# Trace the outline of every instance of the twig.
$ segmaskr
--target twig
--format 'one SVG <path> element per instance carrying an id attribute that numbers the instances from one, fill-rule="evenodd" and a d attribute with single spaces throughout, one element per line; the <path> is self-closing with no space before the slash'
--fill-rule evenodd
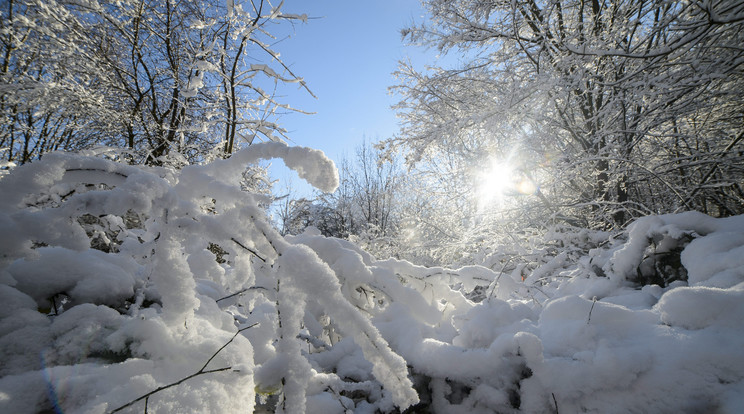
<path id="1" fill-rule="evenodd" d="M 113 414 L 131 406 L 136 403 L 144 399 L 147 408 L 147 402 L 149 401 L 149 397 L 161 391 L 175 386 L 197 376 L 212 373 L 226 371 L 232 369 L 232 366 L 228 367 L 206 370 L 207 365 L 225 348 L 243 331 L 258 325 L 258 322 L 251 325 L 240 329 L 232 336 L 232 338 L 216 351 L 198 371 L 173 383 L 159 387 L 156 389 L 109 412 L 109 414 Z"/>
<path id="2" fill-rule="evenodd" d="M 56 294 L 51 297 L 54 311 L 54 315 L 57 316 L 58 316 L 58 308 L 56 303 L 56 299 L 57 294 Z"/>
<path id="3" fill-rule="evenodd" d="M 487 288 L 491 290 L 490 294 L 488 294 L 488 299 L 490 300 L 495 292 L 496 289 L 501 276 L 503 275 L 506 268 L 511 262 L 514 257 L 510 257 L 503 265 L 501 271 L 500 271 L 498 276 L 491 282 Z M 493 285 L 493 288 L 491 288 L 491 285 Z"/>
<path id="4" fill-rule="evenodd" d="M 308 344 L 313 346 L 318 349 L 322 348 L 328 350 L 332 347 L 330 346 L 320 339 L 304 333 L 297 334 L 297 338 L 306 341 Z"/>
<path id="5" fill-rule="evenodd" d="M 189 379 L 196 377 L 196 376 L 211 373 L 225 371 L 230 369 L 233 367 L 225 367 L 216 369 L 198 372 L 183 378 L 180 380 L 175 382 L 158 388 L 132 401 L 109 412 L 109 414 L 112 414 L 120 411 L 144 399 L 149 399 L 150 396 L 156 393 L 180 384 L 184 382 Z"/>
<path id="6" fill-rule="evenodd" d="M 266 259 L 262 257 L 255 251 L 247 247 L 243 244 L 238 241 L 234 238 L 231 238 L 231 242 L 232 241 L 241 247 L 255 256 L 263 262 L 266 263 Z"/>
<path id="7" fill-rule="evenodd" d="M 215 302 L 217 302 L 231 298 L 242 294 L 250 290 L 258 289 L 262 289 L 267 290 L 267 288 L 260 286 L 253 286 L 247 288 L 241 289 L 241 290 L 229 295 L 215 300 Z"/>
<path id="8" fill-rule="evenodd" d="M 555 409 L 556 414 L 559 414 L 558 405 L 556 398 L 554 393 L 551 393 L 552 398 L 554 403 Z"/>
<path id="9" fill-rule="evenodd" d="M 280 290 L 281 280 L 278 273 L 279 267 L 276 268 L 277 274 L 277 283 L 276 290 L 277 294 L 275 303 L 276 303 L 277 318 L 279 338 L 280 343 L 284 339 L 283 334 L 283 326 L 280 307 L 279 296 Z M 281 379 L 281 393 L 280 395 L 282 411 L 280 412 L 284 412 L 286 408 L 286 391 L 285 387 L 286 383 L 286 375 L 283 375 Z"/>
<path id="10" fill-rule="evenodd" d="M 256 323 L 240 329 L 235 333 L 231 339 L 227 342 L 211 356 L 200 370 L 200 372 L 204 371 L 209 363 L 216 357 L 218 353 L 222 351 L 225 348 L 243 331 L 253 327 L 259 324 L 257 321 Z"/>
<path id="11" fill-rule="evenodd" d="M 342 399 L 341 400 L 342 395 L 334 389 L 333 388 L 333 387 L 329 385 L 328 388 L 332 393 L 336 399 L 341 405 L 344 410 L 344 412 L 348 412 L 351 411 L 351 408 L 346 406 L 346 405 Z"/>
<path id="12" fill-rule="evenodd" d="M 587 325 L 590 323 L 591 317 L 592 312 L 595 305 L 597 301 L 597 297 L 595 295 L 593 298 L 593 302 L 591 307 L 590 310 L 587 321 Z"/>
<path id="13" fill-rule="evenodd" d="M 128 175 L 117 171 L 107 171 L 101 168 L 69 168 L 71 169 L 66 169 L 67 172 L 72 172 L 83 171 L 87 172 L 91 171 L 104 173 L 106 174 L 117 175 L 124 178 L 128 178 Z"/>

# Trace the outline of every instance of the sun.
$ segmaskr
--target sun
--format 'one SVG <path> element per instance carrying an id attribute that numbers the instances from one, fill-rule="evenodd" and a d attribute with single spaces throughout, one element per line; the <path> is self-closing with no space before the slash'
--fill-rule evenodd
<path id="1" fill-rule="evenodd" d="M 501 201 L 507 192 L 514 188 L 515 182 L 515 168 L 508 161 L 498 160 L 492 160 L 489 167 L 481 173 L 476 175 L 476 192 L 479 204 L 483 206 Z"/>
<path id="2" fill-rule="evenodd" d="M 476 195 L 478 204 L 481 209 L 491 205 L 502 205 L 506 196 L 518 196 L 533 195 L 538 191 L 535 183 L 521 172 L 517 165 L 508 160 L 493 159 L 490 163 L 490 166 L 480 173 L 475 176 Z"/>

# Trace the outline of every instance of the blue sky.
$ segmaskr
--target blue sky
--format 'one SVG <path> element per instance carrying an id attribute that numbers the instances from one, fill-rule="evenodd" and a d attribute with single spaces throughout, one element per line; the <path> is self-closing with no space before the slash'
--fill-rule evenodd
<path id="1" fill-rule="evenodd" d="M 422 63 L 435 54 L 412 47 L 406 47 L 401 40 L 400 30 L 415 21 L 422 22 L 424 12 L 418 0 L 392 0 L 370 1 L 344 0 L 286 0 L 282 9 L 286 13 L 308 14 L 308 24 L 296 23 L 293 30 L 288 30 L 289 38 L 280 37 L 274 48 L 296 75 L 303 77 L 317 98 L 313 98 L 306 93 L 293 87 L 283 92 L 287 95 L 279 100 L 316 115 L 293 114 L 283 117 L 280 122 L 288 131 L 293 144 L 320 149 L 337 162 L 345 155 L 351 157 L 364 138 L 372 142 L 387 138 L 397 131 L 398 125 L 394 112 L 390 107 L 398 100 L 389 94 L 388 87 L 396 83 L 392 73 L 397 69 L 398 61 L 411 57 L 414 61 Z M 279 179 L 283 172 L 275 172 Z M 295 177 L 292 184 L 299 184 Z"/>

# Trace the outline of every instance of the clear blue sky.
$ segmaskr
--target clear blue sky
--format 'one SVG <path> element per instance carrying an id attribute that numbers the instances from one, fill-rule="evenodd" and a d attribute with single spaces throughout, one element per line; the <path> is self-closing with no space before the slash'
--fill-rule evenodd
<path id="1" fill-rule="evenodd" d="M 275 44 L 274 48 L 296 75 L 303 77 L 317 99 L 294 87 L 283 91 L 286 95 L 280 101 L 316 114 L 312 115 L 293 114 L 283 117 L 280 122 L 289 132 L 291 144 L 321 149 L 337 163 L 345 155 L 351 157 L 364 138 L 373 142 L 389 137 L 397 131 L 398 122 L 391 107 L 398 100 L 389 94 L 388 87 L 396 83 L 392 74 L 396 69 L 399 61 L 411 57 L 413 61 L 422 63 L 435 53 L 412 47 L 406 47 L 401 40 L 400 29 L 423 20 L 424 12 L 418 0 L 391 0 L 369 1 L 345 0 L 286 0 L 282 9 L 286 13 L 307 14 L 310 19 L 305 23 L 297 23 L 287 31 L 288 37 Z M 283 172 L 274 172 L 280 180 Z M 293 184 L 299 184 L 299 179 L 293 178 Z"/>

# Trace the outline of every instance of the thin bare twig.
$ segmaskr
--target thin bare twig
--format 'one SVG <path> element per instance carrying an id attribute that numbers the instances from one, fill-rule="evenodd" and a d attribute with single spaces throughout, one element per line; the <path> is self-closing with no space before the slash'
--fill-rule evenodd
<path id="1" fill-rule="evenodd" d="M 242 248 L 249 252 L 255 256 L 263 262 L 266 263 L 266 259 L 262 257 L 255 251 L 247 247 L 243 244 L 238 241 L 235 238 L 231 238 L 231 242 L 232 241 Z"/>
<path id="2" fill-rule="evenodd" d="M 591 317 L 592 312 L 597 301 L 597 297 L 595 295 L 593 298 L 593 302 L 591 307 L 589 313 L 587 321 L 587 325 L 590 323 Z"/>
<path id="3" fill-rule="evenodd" d="M 259 289 L 268 290 L 267 288 L 259 286 L 253 286 L 251 287 L 245 288 L 238 291 L 234 293 L 229 295 L 215 300 L 215 302 L 217 302 L 231 298 L 242 294 L 250 290 Z"/>
<path id="4" fill-rule="evenodd" d="M 197 376 L 212 373 L 226 371 L 232 369 L 232 366 L 228 367 L 206 370 L 206 368 L 211 361 L 225 348 L 243 331 L 258 325 L 258 322 L 251 325 L 240 329 L 232 336 L 232 338 L 216 351 L 198 371 L 177 381 L 160 387 L 111 411 L 109 411 L 109 414 L 113 414 L 131 406 L 140 401 L 145 400 L 147 405 L 149 397 L 159 392 L 177 385 Z"/>
<path id="5" fill-rule="evenodd" d="M 554 393 L 551 393 L 552 398 L 554 403 L 555 409 L 556 414 L 559 414 L 558 407 L 558 405 L 557 400 Z"/>

